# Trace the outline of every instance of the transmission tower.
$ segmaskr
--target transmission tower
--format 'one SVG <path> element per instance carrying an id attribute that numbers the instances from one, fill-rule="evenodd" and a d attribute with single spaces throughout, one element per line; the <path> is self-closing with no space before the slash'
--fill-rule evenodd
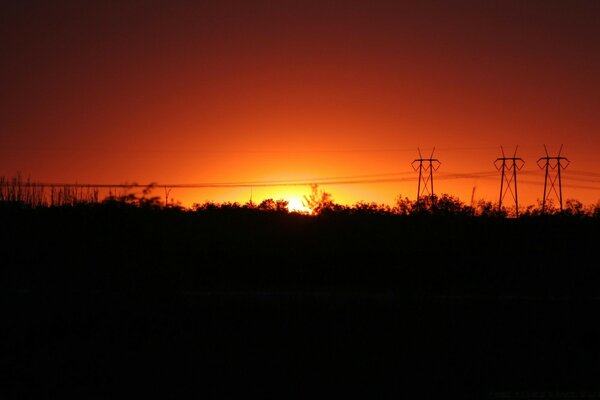
<path id="1" fill-rule="evenodd" d="M 411 164 L 414 170 L 419 172 L 418 185 L 418 189 L 417 202 L 423 195 L 430 195 L 433 200 L 434 198 L 434 172 L 437 171 L 441 163 L 438 159 L 432 158 L 435 150 L 435 147 L 434 147 L 429 158 L 423 158 L 420 150 L 418 147 L 419 158 L 414 160 Z"/>
<path id="2" fill-rule="evenodd" d="M 544 192 L 542 206 L 542 213 L 544 213 L 547 199 L 554 193 L 559 200 L 560 210 L 563 210 L 562 184 L 561 175 L 561 170 L 566 169 L 570 162 L 566 157 L 561 157 L 561 153 L 564 145 L 561 145 L 557 156 L 550 157 L 545 144 L 544 146 L 546 157 L 542 157 L 536 162 L 541 169 L 545 169 Z"/>
<path id="3" fill-rule="evenodd" d="M 517 145 L 512 157 L 506 157 L 503 147 L 501 145 L 502 157 L 496 159 L 494 162 L 496 169 L 501 172 L 501 176 L 500 193 L 498 206 L 500 212 L 502 209 L 502 204 L 504 199 L 509 192 L 515 203 L 516 217 L 519 217 L 518 195 L 517 178 L 517 171 L 521 170 L 524 165 L 524 160 L 516 156 L 518 145 Z"/>

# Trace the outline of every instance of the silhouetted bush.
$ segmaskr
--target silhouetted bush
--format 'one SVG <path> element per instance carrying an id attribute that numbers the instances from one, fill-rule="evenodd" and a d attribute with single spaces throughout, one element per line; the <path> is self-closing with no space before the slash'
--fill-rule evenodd
<path id="1" fill-rule="evenodd" d="M 388 206 L 383 204 L 379 204 L 374 202 L 369 203 L 367 202 L 361 201 L 356 203 L 352 206 L 347 209 L 353 214 L 368 215 L 391 215 L 394 211 Z"/>
<path id="2" fill-rule="evenodd" d="M 584 206 L 580 201 L 573 199 L 566 199 L 565 206 L 562 212 L 563 216 L 578 217 L 586 217 L 586 210 Z"/>
<path id="3" fill-rule="evenodd" d="M 588 215 L 590 215 L 595 218 L 599 218 L 600 220 L 600 201 L 599 201 L 594 205 L 590 206 L 590 208 L 588 211 Z"/>
<path id="4" fill-rule="evenodd" d="M 326 210 L 331 210 L 335 208 L 335 203 L 333 202 L 332 195 L 319 189 L 317 184 L 313 184 L 311 187 L 311 194 L 304 196 L 303 205 L 311 210 L 314 215 L 318 215 L 322 213 Z"/>
<path id="5" fill-rule="evenodd" d="M 508 216 L 508 211 L 504 208 L 499 210 L 498 204 L 490 202 L 491 201 L 480 200 L 475 207 L 474 214 L 481 217 L 494 218 L 504 218 Z"/>

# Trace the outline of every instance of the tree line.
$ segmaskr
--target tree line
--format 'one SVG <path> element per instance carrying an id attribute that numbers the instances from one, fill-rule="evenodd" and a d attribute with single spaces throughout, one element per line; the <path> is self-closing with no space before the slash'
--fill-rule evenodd
<path id="1" fill-rule="evenodd" d="M 4 206 L 29 208 L 79 206 L 91 205 L 102 206 L 138 207 L 156 209 L 174 209 L 182 211 L 203 212 L 264 212 L 286 214 L 328 215 L 339 214 L 395 215 L 404 216 L 432 215 L 441 216 L 470 216 L 503 218 L 516 216 L 515 207 L 499 207 L 497 203 L 481 199 L 471 204 L 466 204 L 456 197 L 448 194 L 425 196 L 415 200 L 399 195 L 393 205 L 362 201 L 349 205 L 340 204 L 335 201 L 331 193 L 321 190 L 317 184 L 311 185 L 311 193 L 303 197 L 303 204 L 309 211 L 290 211 L 288 200 L 270 198 L 257 202 L 249 201 L 245 203 L 208 201 L 193 204 L 189 209 L 169 198 L 167 190 L 164 197 L 154 194 L 155 187 L 151 184 L 136 194 L 128 186 L 111 189 L 102 197 L 99 189 L 86 185 L 53 186 L 49 188 L 18 176 L 10 179 L 0 176 L 0 204 Z M 540 200 L 536 204 L 519 208 L 519 216 L 526 217 L 549 215 L 600 218 L 600 199 L 596 204 L 586 205 L 575 199 L 567 199 L 562 211 L 551 200 L 547 201 L 543 210 Z"/>

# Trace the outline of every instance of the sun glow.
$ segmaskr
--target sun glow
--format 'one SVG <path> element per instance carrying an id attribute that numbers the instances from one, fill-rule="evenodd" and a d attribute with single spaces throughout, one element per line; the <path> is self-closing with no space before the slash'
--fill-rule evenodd
<path id="1" fill-rule="evenodd" d="M 287 207 L 289 212 L 308 213 L 310 214 L 311 212 L 312 211 L 303 204 L 302 200 L 296 197 L 289 197 L 284 200 L 288 201 L 288 205 Z"/>

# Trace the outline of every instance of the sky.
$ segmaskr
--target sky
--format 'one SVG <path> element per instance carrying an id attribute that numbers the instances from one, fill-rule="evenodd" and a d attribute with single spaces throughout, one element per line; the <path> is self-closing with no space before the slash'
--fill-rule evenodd
<path id="1" fill-rule="evenodd" d="M 203 1 L 7 1 L 0 3 L 0 175 L 13 176 L 18 172 L 39 182 L 122 183 L 257 183 L 226 188 L 174 189 L 171 195 L 186 205 L 206 201 L 259 201 L 267 197 L 295 200 L 310 192 L 310 186 L 261 186 L 265 182 L 317 182 L 341 204 L 363 201 L 393 204 L 398 196 L 415 198 L 418 181 L 410 163 L 420 155 L 429 157 L 433 148 L 441 165 L 435 176 L 435 192 L 453 194 L 468 203 L 472 198 L 498 201 L 500 177 L 493 164 L 503 145 L 507 156 L 512 156 L 516 145 L 525 165 L 518 176 L 520 203 L 534 203 L 542 197 L 544 176 L 536 164 L 546 144 L 550 155 L 556 155 L 561 145 L 571 164 L 563 171 L 564 197 L 594 204 L 600 197 L 600 32 L 600 2 L 596 1 Z"/>

